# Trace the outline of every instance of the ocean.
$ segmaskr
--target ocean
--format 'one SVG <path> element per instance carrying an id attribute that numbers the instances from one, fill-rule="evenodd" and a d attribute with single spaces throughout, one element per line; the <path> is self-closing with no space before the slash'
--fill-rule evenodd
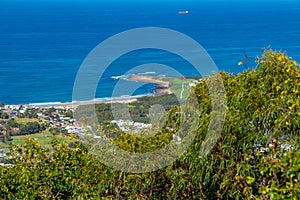
<path id="1" fill-rule="evenodd" d="M 54 102 L 72 102 L 72 91 L 77 72 L 86 57 L 99 43 L 116 34 L 131 29 L 145 27 L 160 27 L 175 30 L 185 34 L 194 39 L 205 48 L 220 70 L 235 74 L 255 66 L 255 59 L 262 54 L 264 47 L 284 51 L 296 60 L 300 62 L 300 0 L 288 0 L 284 1 L 276 0 L 249 1 L 237 0 L 224 1 L 218 0 L 172 0 L 152 0 L 140 1 L 136 0 L 88 1 L 78 0 L 44 1 L 30 0 L 26 1 L 16 0 L 1 0 L 0 5 L 0 101 L 9 104 L 20 104 Z M 185 60 L 169 52 L 152 49 L 142 49 L 125 54 L 113 62 L 101 78 L 101 84 L 98 85 L 95 98 L 103 98 L 111 96 L 115 85 L 126 72 L 136 66 L 151 63 L 161 63 L 181 72 L 182 75 L 189 76 L 196 75 Z M 153 93 L 154 84 L 144 84 L 132 93 L 119 95 L 137 95 Z M 167 71 L 150 70 L 134 72 L 139 74 L 169 75 Z M 238 62 L 244 59 L 244 53 L 251 58 L 245 66 L 237 66 Z M 181 11 L 188 11 L 188 14 L 177 14 Z M 126 92 L 127 84 L 123 84 Z"/>

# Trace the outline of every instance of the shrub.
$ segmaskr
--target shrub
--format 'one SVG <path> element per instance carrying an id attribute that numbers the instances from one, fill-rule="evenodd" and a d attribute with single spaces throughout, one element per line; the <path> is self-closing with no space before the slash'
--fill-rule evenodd
<path id="1" fill-rule="evenodd" d="M 297 63 L 283 53 L 266 50 L 258 61 L 257 67 L 235 76 L 221 73 L 227 94 L 227 103 L 225 124 L 221 136 L 212 150 L 204 159 L 199 156 L 201 145 L 205 138 L 210 119 L 212 107 L 208 89 L 204 81 L 200 81 L 195 90 L 199 103 L 200 119 L 196 137 L 188 151 L 172 164 L 164 168 L 154 172 L 135 174 L 120 172 L 105 166 L 95 159 L 82 144 L 73 144 L 71 148 L 54 140 L 50 151 L 41 148 L 37 142 L 29 141 L 22 147 L 14 145 L 11 149 L 13 167 L 0 167 L 0 198 L 9 199 L 154 199 L 300 199 L 300 182 L 300 109 L 299 105 L 300 77 L 299 67 Z M 121 135 L 117 140 L 119 146 L 129 151 L 139 152 L 135 147 L 141 147 L 143 153 L 156 148 L 151 137 L 148 141 L 140 141 L 129 135 Z M 167 124 L 178 127 L 177 110 L 173 106 L 170 111 Z M 165 128 L 162 135 L 156 135 L 160 142 L 169 142 L 171 131 Z"/>

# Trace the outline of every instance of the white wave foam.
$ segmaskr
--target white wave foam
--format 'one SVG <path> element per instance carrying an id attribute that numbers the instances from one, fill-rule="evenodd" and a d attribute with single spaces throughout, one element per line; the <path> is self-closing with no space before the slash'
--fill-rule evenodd
<path id="1" fill-rule="evenodd" d="M 138 73 L 138 75 L 145 75 L 152 74 L 156 74 L 156 72 L 152 71 L 148 71 L 150 72 L 146 72 Z"/>
<path id="2" fill-rule="evenodd" d="M 118 102 L 132 100 L 143 97 L 148 96 L 152 96 L 155 94 L 151 93 L 147 93 L 149 94 L 133 95 L 134 96 L 127 95 L 123 95 L 119 97 L 111 97 L 95 98 L 91 100 L 77 101 L 72 101 L 72 104 L 77 105 L 86 104 L 101 103 Z"/>
<path id="3" fill-rule="evenodd" d="M 42 103 L 29 103 L 30 106 L 39 106 L 54 105 L 60 105 L 64 103 L 61 102 L 46 102 Z"/>
<path id="4" fill-rule="evenodd" d="M 153 71 L 150 71 L 146 72 L 142 72 L 135 74 L 129 74 L 121 75 L 111 76 L 112 79 L 119 80 L 119 79 L 128 80 L 128 77 L 135 75 L 144 75 L 155 74 L 157 73 Z"/>
<path id="5" fill-rule="evenodd" d="M 116 80 L 123 79 L 127 79 L 129 75 L 119 75 L 117 76 L 111 76 L 111 78 Z"/>

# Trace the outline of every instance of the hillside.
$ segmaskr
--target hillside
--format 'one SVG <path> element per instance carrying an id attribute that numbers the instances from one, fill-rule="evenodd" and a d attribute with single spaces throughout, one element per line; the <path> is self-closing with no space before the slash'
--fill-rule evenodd
<path id="1" fill-rule="evenodd" d="M 222 72 L 221 74 L 226 92 L 227 105 L 225 122 L 221 136 L 206 157 L 200 157 L 201 145 L 205 139 L 211 116 L 212 106 L 206 81 L 200 81 L 194 88 L 199 105 L 199 122 L 198 127 L 192 127 L 197 130 L 196 137 L 186 153 L 170 165 L 159 170 L 145 173 L 127 173 L 115 170 L 106 166 L 99 161 L 88 151 L 88 147 L 78 143 L 70 145 L 53 140 L 51 150 L 42 148 L 36 141 L 29 141 L 23 146 L 11 146 L 11 167 L 0 167 L 0 199 L 7 199 L 300 199 L 300 72 L 298 64 L 284 53 L 266 50 L 257 61 L 257 67 L 236 75 L 232 75 Z M 132 152 L 149 152 L 161 147 L 172 139 L 173 130 L 165 128 L 161 133 L 146 140 L 142 140 L 127 133 L 121 135 L 114 140 L 118 146 Z M 166 124 L 174 126 L 175 131 L 180 121 L 180 112 L 175 105 L 169 111 Z M 206 77 L 207 81 L 213 77 Z"/>

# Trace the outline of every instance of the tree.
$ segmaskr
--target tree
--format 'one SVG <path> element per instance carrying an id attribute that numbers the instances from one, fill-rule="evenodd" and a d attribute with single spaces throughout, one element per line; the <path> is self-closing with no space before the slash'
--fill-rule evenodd
<path id="1" fill-rule="evenodd" d="M 19 127 L 19 125 L 14 119 L 10 119 L 7 121 L 7 125 L 10 127 Z"/>
<path id="2" fill-rule="evenodd" d="M 9 116 L 6 112 L 0 111 L 0 118 L 3 119 L 8 119 L 9 117 Z"/>
<path id="3" fill-rule="evenodd" d="M 267 50 L 258 61 L 257 68 L 232 76 L 225 73 L 221 73 L 227 94 L 226 118 L 223 130 L 216 144 L 205 158 L 198 157 L 201 146 L 206 137 L 207 129 L 209 127 L 212 107 L 209 92 L 205 81 L 210 81 L 211 77 L 207 77 L 194 88 L 199 104 L 200 118 L 196 136 L 193 143 L 181 157 L 170 165 L 157 171 L 138 174 L 121 172 L 110 168 L 104 165 L 88 152 L 87 146 L 79 143 L 69 145 L 53 140 L 50 152 L 44 149 L 35 141 L 28 141 L 22 146 L 12 146 L 11 151 L 13 166 L 9 168 L 0 167 L 0 199 L 7 199 L 123 199 L 300 199 L 300 103 L 299 99 L 300 83 L 300 76 L 299 65 L 284 53 Z M 119 147 L 132 152 L 150 152 L 158 147 L 162 148 L 169 139 L 163 135 L 173 134 L 167 129 L 163 129 L 162 133 L 150 138 L 144 142 L 130 134 L 120 134 L 113 142 L 119 142 Z M 180 126 L 180 111 L 178 107 L 172 107 L 168 115 L 167 122 L 175 127 Z"/>

